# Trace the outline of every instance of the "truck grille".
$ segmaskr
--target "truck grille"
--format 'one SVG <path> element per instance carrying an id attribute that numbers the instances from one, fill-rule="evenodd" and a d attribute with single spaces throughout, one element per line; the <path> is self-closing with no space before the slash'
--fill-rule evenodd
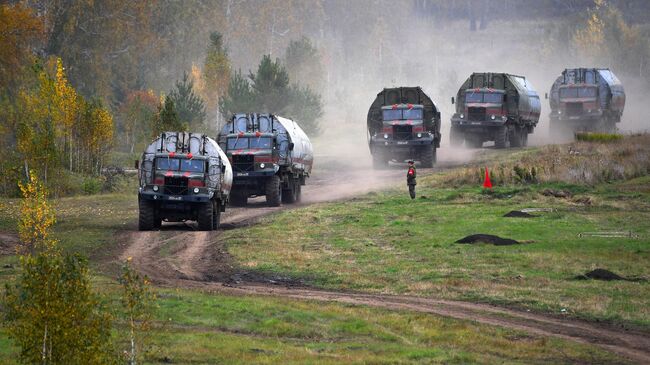
<path id="1" fill-rule="evenodd" d="M 468 110 L 468 120 L 471 121 L 484 121 L 486 116 L 486 108 L 482 107 L 469 107 Z"/>
<path id="2" fill-rule="evenodd" d="M 188 192 L 188 181 L 187 177 L 182 177 L 166 176 L 164 182 L 164 193 L 170 195 L 186 195 Z"/>
<path id="3" fill-rule="evenodd" d="M 408 125 L 397 125 L 393 126 L 394 139 L 397 140 L 408 140 L 412 139 L 412 126 Z"/>
<path id="4" fill-rule="evenodd" d="M 583 104 L 581 103 L 567 103 L 566 106 L 566 114 L 569 116 L 578 116 L 583 114 Z"/>
<path id="5" fill-rule="evenodd" d="M 254 171 L 254 155 L 233 155 L 232 158 L 233 163 L 232 165 L 233 171 L 238 172 Z"/>

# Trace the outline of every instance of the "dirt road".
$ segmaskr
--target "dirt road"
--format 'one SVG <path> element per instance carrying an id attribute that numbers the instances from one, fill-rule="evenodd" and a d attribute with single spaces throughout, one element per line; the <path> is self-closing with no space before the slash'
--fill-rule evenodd
<path id="1" fill-rule="evenodd" d="M 131 258 L 135 267 L 163 286 L 196 288 L 233 295 L 265 295 L 307 300 L 328 301 L 371 306 L 395 310 L 408 310 L 445 316 L 524 331 L 535 335 L 556 337 L 584 343 L 596 344 L 635 362 L 650 363 L 650 337 L 645 333 L 630 331 L 601 324 L 527 312 L 488 305 L 430 298 L 325 291 L 307 287 L 301 283 L 289 281 L 280 277 L 266 277 L 242 270 L 228 253 L 219 232 L 197 232 L 192 225 L 165 224 L 159 232 L 128 232 L 127 239 L 130 243 L 120 259 Z M 374 190 L 391 186 L 399 186 L 403 179 L 403 169 L 397 168 L 383 171 L 349 169 L 311 179 L 303 191 L 303 205 L 349 198 Z M 232 229 L 253 224 L 261 217 L 283 209 L 292 209 L 296 206 L 273 208 L 266 207 L 262 197 L 251 201 L 248 208 L 228 209 L 222 219 L 223 229 Z"/>

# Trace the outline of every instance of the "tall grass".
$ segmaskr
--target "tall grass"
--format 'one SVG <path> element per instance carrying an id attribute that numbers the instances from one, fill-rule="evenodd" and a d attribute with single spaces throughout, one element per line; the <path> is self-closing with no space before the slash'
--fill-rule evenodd
<path id="1" fill-rule="evenodd" d="M 525 154 L 515 161 L 502 161 L 486 162 L 492 183 L 498 185 L 542 183 L 564 183 L 582 185 L 592 185 L 609 182 L 627 180 L 650 174 L 650 134 L 639 134 L 615 139 L 604 138 L 600 141 L 596 138 L 589 141 L 578 141 L 565 145 L 548 145 Z M 440 183 L 449 186 L 476 185 L 482 183 L 484 176 L 484 167 L 468 167 L 463 169 L 457 169 L 438 178 L 434 181 L 424 181 L 431 184 Z"/>

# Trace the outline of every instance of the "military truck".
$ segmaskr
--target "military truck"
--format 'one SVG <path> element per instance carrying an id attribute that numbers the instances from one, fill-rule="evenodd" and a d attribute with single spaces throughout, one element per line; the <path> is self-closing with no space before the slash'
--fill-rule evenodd
<path id="1" fill-rule="evenodd" d="M 199 230 L 206 231 L 219 229 L 220 215 L 224 211 L 228 202 L 233 177 L 230 162 L 215 140 L 203 134 L 182 132 L 164 132 L 146 148 L 140 160 L 135 162 L 139 180 L 139 230 L 159 229 L 163 221 L 172 222 L 197 221 Z"/>
<path id="2" fill-rule="evenodd" d="M 606 68 L 575 68 L 564 70 L 551 87 L 549 103 L 551 108 L 550 119 L 551 132 L 557 132 L 561 133 L 583 131 L 612 132 L 616 130 L 616 124 L 620 122 L 625 104 L 625 92 L 623 86 L 613 72 Z"/>
<path id="3" fill-rule="evenodd" d="M 426 95 L 420 87 L 399 87 L 395 88 L 386 88 L 381 91 L 371 105 L 367 117 L 367 132 L 369 148 L 373 159 L 373 166 L 378 169 L 388 166 L 389 161 L 403 162 L 410 159 L 419 161 L 423 167 L 432 167 L 436 160 L 436 150 L 440 145 L 441 136 L 440 131 L 440 113 L 430 97 Z"/>
<path id="4" fill-rule="evenodd" d="M 293 203 L 301 200 L 301 186 L 306 185 L 306 179 L 310 176 L 313 162 L 313 150 L 309 138 L 295 121 L 270 114 L 250 114 L 236 114 L 225 124 L 218 137 L 218 141 L 232 163 L 234 174 L 233 188 L 231 194 L 231 204 L 238 206 L 246 205 L 249 197 L 265 196 L 268 206 L 278 206 L 282 203 Z"/>
<path id="5" fill-rule="evenodd" d="M 526 146 L 528 142 L 528 134 L 532 133 L 539 120 L 541 108 L 540 98 L 530 83 L 525 77 L 504 73 L 473 73 L 461 86 L 456 97 L 451 99 L 452 104 L 456 103 L 456 111 L 451 118 L 450 141 L 452 146 L 461 146 L 464 142 L 466 147 L 479 148 L 487 141 L 494 141 L 496 148 L 517 147 Z"/>

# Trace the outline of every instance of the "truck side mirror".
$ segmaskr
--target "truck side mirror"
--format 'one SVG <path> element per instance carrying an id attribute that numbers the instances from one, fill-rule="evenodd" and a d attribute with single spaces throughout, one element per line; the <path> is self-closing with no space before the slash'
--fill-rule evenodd
<path id="1" fill-rule="evenodd" d="M 140 169 L 139 168 L 139 160 L 135 160 L 135 164 L 134 165 L 136 170 Z"/>
<path id="2" fill-rule="evenodd" d="M 453 97 L 451 97 L 451 103 L 452 105 L 455 104 L 455 98 Z"/>
<path id="3" fill-rule="evenodd" d="M 226 169 L 226 166 L 225 165 L 221 165 L 221 172 L 222 174 L 225 173 Z"/>
<path id="4" fill-rule="evenodd" d="M 293 142 L 291 142 L 288 147 L 289 151 L 293 151 L 295 146 Z"/>
<path id="5" fill-rule="evenodd" d="M 548 93 L 545 93 L 545 99 L 548 99 Z"/>

